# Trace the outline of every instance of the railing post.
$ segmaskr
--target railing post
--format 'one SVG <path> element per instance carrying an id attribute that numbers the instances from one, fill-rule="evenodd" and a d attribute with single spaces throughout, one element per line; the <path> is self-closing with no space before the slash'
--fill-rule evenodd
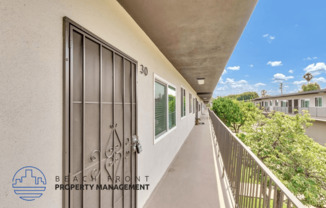
<path id="1" fill-rule="evenodd" d="M 242 161 L 243 151 L 241 147 L 239 146 L 241 145 L 237 145 L 237 148 L 239 151 L 237 159 L 237 167 L 236 172 L 237 176 L 236 181 L 236 195 L 235 200 L 237 205 L 239 204 L 240 196 L 240 186 L 241 180 L 240 182 L 241 177 L 241 173 Z"/>

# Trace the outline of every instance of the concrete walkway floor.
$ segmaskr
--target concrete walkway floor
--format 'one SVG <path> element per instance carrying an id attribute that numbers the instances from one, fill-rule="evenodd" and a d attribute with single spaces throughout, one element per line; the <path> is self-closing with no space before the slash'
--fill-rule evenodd
<path id="1" fill-rule="evenodd" d="M 193 129 L 168 169 L 168 170 L 156 188 L 144 207 L 148 208 L 220 208 L 227 207 L 224 202 L 225 194 L 225 188 L 222 188 L 220 178 L 221 174 L 220 174 L 216 165 L 215 153 L 213 147 L 208 117 L 208 115 L 203 115 L 201 121 L 206 124 L 195 126 Z"/>

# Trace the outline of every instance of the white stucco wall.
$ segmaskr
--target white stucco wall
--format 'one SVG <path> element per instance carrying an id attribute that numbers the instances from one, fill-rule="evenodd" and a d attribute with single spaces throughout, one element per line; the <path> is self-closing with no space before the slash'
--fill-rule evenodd
<path id="1" fill-rule="evenodd" d="M 322 145 L 326 146 L 326 139 L 325 135 L 326 129 L 325 131 L 326 125 L 326 121 L 321 121 L 315 120 L 317 121 L 314 121 L 312 126 L 306 129 L 306 134 L 310 137 L 314 139 L 314 141 L 315 141 Z"/>
<path id="2" fill-rule="evenodd" d="M 189 115 L 188 102 L 189 91 L 195 96 L 195 92 L 132 19 L 115 0 L 16 0 L 14 1 L 1 1 L 0 6 L 0 86 L 0 127 L 1 137 L 0 154 L 1 158 L 0 179 L 0 197 L 1 207 L 18 208 L 22 207 L 45 208 L 57 208 L 62 207 L 62 195 L 60 191 L 54 191 L 54 176 L 62 174 L 63 127 L 63 16 L 68 17 L 135 59 L 141 64 L 147 66 L 149 70 L 148 76 L 138 75 L 138 116 L 139 137 L 143 147 L 143 152 L 139 155 L 138 170 L 140 176 L 149 175 L 151 191 L 138 193 L 138 204 L 141 208 L 157 184 L 194 125 L 194 114 Z M 181 84 L 187 91 L 187 115 L 184 119 L 180 119 L 180 103 L 177 98 L 177 128 L 168 134 L 159 142 L 154 144 L 153 140 L 154 100 L 153 95 L 154 73 L 175 85 L 179 97 Z M 42 169 L 48 180 L 47 190 L 42 198 L 32 202 L 26 202 L 18 198 L 14 193 L 11 187 L 11 181 L 14 173 L 20 168 L 27 165 L 32 165 Z"/>

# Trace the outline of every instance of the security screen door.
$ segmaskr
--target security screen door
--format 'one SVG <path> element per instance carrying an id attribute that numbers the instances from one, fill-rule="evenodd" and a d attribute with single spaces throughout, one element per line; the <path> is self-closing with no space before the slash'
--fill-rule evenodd
<path id="1" fill-rule="evenodd" d="M 70 190 L 66 194 L 66 207 L 73 208 L 123 208 L 136 207 L 136 192 L 132 190 L 95 190 L 97 184 L 107 185 L 136 184 L 136 154 L 133 150 L 132 136 L 136 134 L 136 66 L 137 62 L 69 20 L 65 19 L 66 37 L 66 58 L 68 52 L 69 58 L 65 60 L 70 66 L 65 68 L 69 71 L 69 83 L 66 89 L 69 95 L 69 111 L 68 122 L 69 139 L 66 158 L 69 163 L 64 167 L 69 168 L 70 184 L 94 184 L 94 190 Z"/>

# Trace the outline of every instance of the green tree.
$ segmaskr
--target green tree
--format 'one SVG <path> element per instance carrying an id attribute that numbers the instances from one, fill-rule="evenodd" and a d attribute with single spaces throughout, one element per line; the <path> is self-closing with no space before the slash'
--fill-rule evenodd
<path id="1" fill-rule="evenodd" d="M 229 127 L 236 133 L 238 133 L 239 132 L 241 127 L 247 122 L 248 124 L 254 122 L 259 114 L 257 113 L 259 112 L 258 108 L 256 108 L 254 104 L 250 102 L 239 102 L 239 101 L 228 98 L 218 98 L 214 100 L 213 99 L 212 108 L 212 109 L 219 118 Z"/>
<path id="2" fill-rule="evenodd" d="M 314 141 L 305 134 L 305 129 L 312 125 L 309 113 L 303 115 L 299 114 L 292 116 L 279 112 L 275 112 L 267 118 L 262 117 L 260 123 L 255 125 L 249 124 L 243 125 L 243 131 L 239 136 L 245 144 L 249 146 L 252 151 L 265 163 L 290 191 L 294 193 L 303 203 L 319 207 L 326 207 L 326 147 L 319 144 Z"/>
<path id="3" fill-rule="evenodd" d="M 259 95 L 255 92 L 245 92 L 243 93 L 239 95 L 238 94 L 237 100 L 241 101 L 245 101 L 254 99 L 259 97 Z"/>
<path id="4" fill-rule="evenodd" d="M 254 99 L 259 97 L 259 95 L 255 92 L 243 92 L 245 93 L 230 95 L 226 96 L 226 98 L 235 99 L 239 101 L 246 101 Z"/>
<path id="5" fill-rule="evenodd" d="M 213 101 L 212 109 L 229 128 L 237 133 L 238 137 L 248 146 L 281 181 L 285 186 L 301 200 L 304 204 L 322 208 L 326 208 L 326 147 L 319 144 L 305 134 L 306 128 L 312 125 L 312 120 L 309 113 L 305 112 L 303 115 L 299 114 L 292 116 L 279 112 L 270 113 L 266 118 L 258 108 L 251 103 L 245 102 L 241 102 L 227 98 L 218 98 Z"/>
<path id="6" fill-rule="evenodd" d="M 319 84 L 317 83 L 307 83 L 309 84 L 305 84 L 301 86 L 303 92 L 310 91 L 319 90 L 321 89 Z"/>

